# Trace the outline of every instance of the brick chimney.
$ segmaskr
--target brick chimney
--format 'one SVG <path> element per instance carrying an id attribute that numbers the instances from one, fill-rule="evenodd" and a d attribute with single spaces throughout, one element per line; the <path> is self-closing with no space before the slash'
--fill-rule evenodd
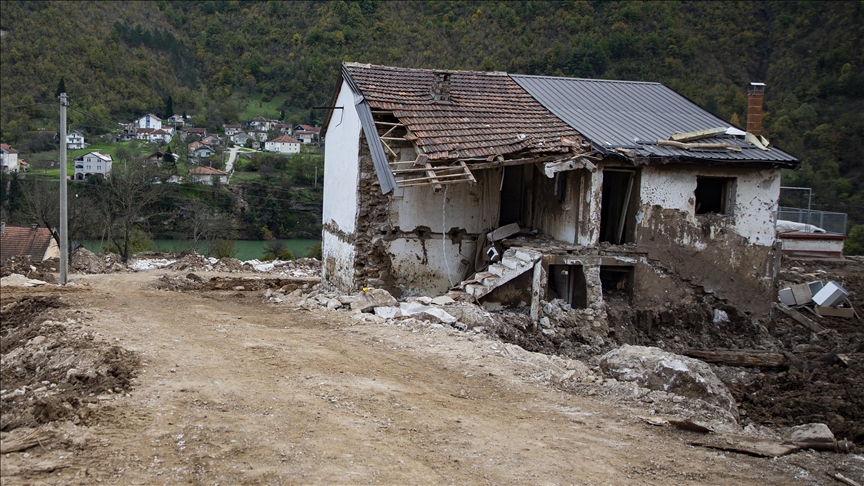
<path id="1" fill-rule="evenodd" d="M 451 73 L 447 72 L 435 72 L 433 84 L 431 89 L 431 93 L 435 101 L 450 101 L 450 81 Z"/>
<path id="2" fill-rule="evenodd" d="M 754 135 L 761 135 L 763 112 L 763 99 L 765 84 L 763 83 L 751 82 L 748 91 L 748 106 L 746 131 Z"/>

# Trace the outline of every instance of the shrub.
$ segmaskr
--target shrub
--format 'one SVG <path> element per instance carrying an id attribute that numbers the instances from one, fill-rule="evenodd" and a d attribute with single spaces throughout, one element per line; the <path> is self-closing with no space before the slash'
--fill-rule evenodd
<path id="1" fill-rule="evenodd" d="M 286 247 L 284 242 L 280 241 L 272 241 L 264 244 L 264 253 L 263 260 L 268 261 L 277 259 L 285 261 L 294 259 L 295 258 L 292 252 Z"/>
<path id="2" fill-rule="evenodd" d="M 323 258 L 322 244 L 323 243 L 319 242 L 314 245 L 310 247 L 307 256 L 309 258 L 314 258 L 320 260 L 324 259 Z"/>
<path id="3" fill-rule="evenodd" d="M 239 251 L 235 246 L 234 241 L 228 240 L 217 240 L 210 244 L 208 254 L 211 256 L 218 259 L 225 258 L 235 258 Z"/>

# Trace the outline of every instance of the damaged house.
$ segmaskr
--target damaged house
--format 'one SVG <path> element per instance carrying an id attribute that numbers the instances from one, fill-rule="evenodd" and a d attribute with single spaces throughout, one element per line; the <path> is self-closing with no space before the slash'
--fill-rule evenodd
<path id="1" fill-rule="evenodd" d="M 618 299 L 640 309 L 670 309 L 694 299 L 684 286 L 712 295 L 746 312 L 763 315 L 772 303 L 776 260 L 775 227 L 781 168 L 797 167 L 795 158 L 773 147 L 760 134 L 762 85 L 751 86 L 748 132 L 737 129 L 659 83 L 514 75 L 498 72 L 443 71 L 345 63 L 324 127 L 326 139 L 323 222 L 323 281 L 347 293 L 363 287 L 383 288 L 398 296 L 446 293 L 494 305 L 530 305 L 535 320 L 541 300 L 563 299 L 574 308 L 601 308 L 605 299 Z"/>

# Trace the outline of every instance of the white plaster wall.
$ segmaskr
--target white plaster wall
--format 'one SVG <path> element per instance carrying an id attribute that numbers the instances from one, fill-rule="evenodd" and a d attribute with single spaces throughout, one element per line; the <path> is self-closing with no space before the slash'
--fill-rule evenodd
<path id="1" fill-rule="evenodd" d="M 822 253 L 834 253 L 841 254 L 844 248 L 845 240 L 833 238 L 820 239 L 814 238 L 785 238 L 781 237 L 782 246 L 782 250 L 787 251 L 798 251 Z"/>
<path id="2" fill-rule="evenodd" d="M 433 186 L 410 187 L 403 189 L 402 198 L 394 198 L 390 208 L 390 221 L 393 226 L 397 226 L 404 231 L 412 231 L 418 226 L 428 226 L 433 233 L 445 233 L 455 227 L 464 229 L 469 233 L 474 234 L 494 229 L 497 224 L 502 170 L 477 170 L 474 175 L 478 182 L 474 185 L 463 183 L 447 185 L 439 192 L 435 194 Z"/>
<path id="3" fill-rule="evenodd" d="M 343 241 L 337 236 L 324 229 L 322 233 L 322 276 L 327 284 L 331 285 L 345 292 L 349 292 L 353 290 L 354 284 L 354 275 L 355 249 L 353 243 Z"/>
<path id="4" fill-rule="evenodd" d="M 454 285 L 462 281 L 466 267 L 461 261 L 463 259 L 472 260 L 476 247 L 476 243 L 463 241 L 461 245 L 453 243 L 447 239 L 436 238 L 421 240 L 417 238 L 398 238 L 388 243 L 388 250 L 391 255 L 392 271 L 396 278 L 396 284 L 408 295 L 420 294 L 445 293 L 451 286 L 451 280 Z"/>
<path id="5" fill-rule="evenodd" d="M 358 200 L 359 149 L 361 125 L 354 103 L 354 94 L 344 80 L 334 106 L 345 107 L 341 110 L 335 110 L 330 120 L 327 133 L 327 145 L 325 151 L 323 218 L 323 225 L 335 225 L 335 228 L 347 234 L 351 234 L 355 231 Z"/>
<path id="6" fill-rule="evenodd" d="M 764 246 L 772 246 L 775 240 L 774 222 L 780 190 L 780 169 L 762 169 L 665 166 L 647 166 L 642 168 L 640 189 L 641 207 L 637 216 L 637 222 L 647 219 L 655 208 L 679 210 L 684 213 L 687 222 L 696 225 L 695 202 L 696 176 L 736 177 L 736 188 L 734 214 L 729 227 L 737 234 L 748 239 L 749 243 Z"/>

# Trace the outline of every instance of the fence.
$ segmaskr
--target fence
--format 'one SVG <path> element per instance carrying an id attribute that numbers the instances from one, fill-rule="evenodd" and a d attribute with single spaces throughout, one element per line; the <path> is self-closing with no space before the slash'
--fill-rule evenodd
<path id="1" fill-rule="evenodd" d="M 845 235 L 847 227 L 847 213 L 841 213 L 786 207 L 780 207 L 778 213 L 777 219 L 802 223 L 809 224 L 825 230 L 829 234 L 834 234 Z"/>

